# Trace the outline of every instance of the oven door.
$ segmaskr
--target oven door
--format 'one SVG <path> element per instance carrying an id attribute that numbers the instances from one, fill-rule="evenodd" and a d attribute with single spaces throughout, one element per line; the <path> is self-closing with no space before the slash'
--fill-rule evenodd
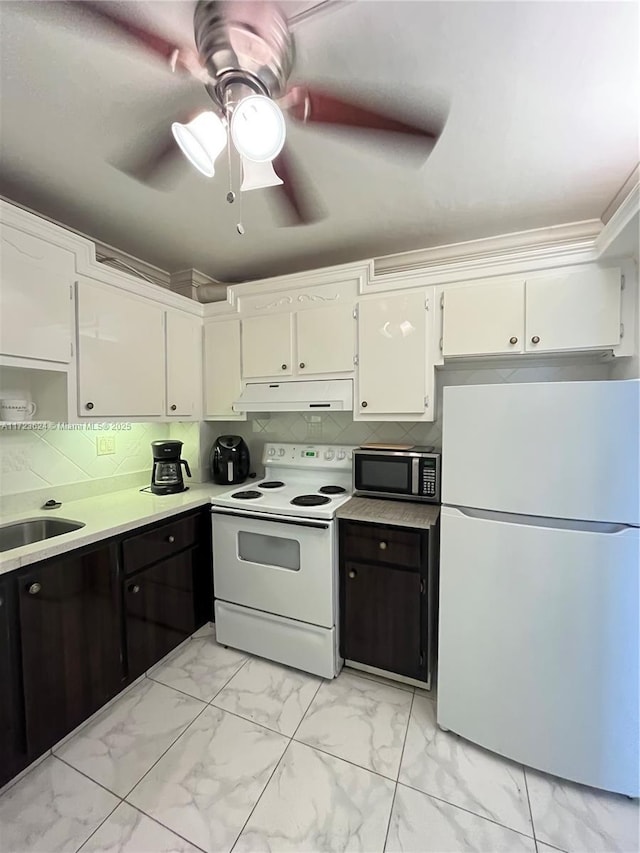
<path id="1" fill-rule="evenodd" d="M 329 628 L 335 624 L 335 587 L 336 557 L 335 522 L 299 518 L 291 519 L 279 516 L 272 518 L 259 517 L 215 507 L 212 511 L 214 582 L 216 598 L 229 602 Z"/>

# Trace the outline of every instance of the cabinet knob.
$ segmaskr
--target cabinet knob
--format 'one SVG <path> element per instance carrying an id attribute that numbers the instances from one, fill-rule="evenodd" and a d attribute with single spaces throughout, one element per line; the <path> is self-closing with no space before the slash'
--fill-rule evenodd
<path id="1" fill-rule="evenodd" d="M 167 542 L 171 544 L 175 542 L 175 538 L 173 535 L 169 535 L 167 538 Z"/>
<path id="2" fill-rule="evenodd" d="M 282 371 L 287 369 L 287 364 L 283 363 L 281 366 Z"/>
<path id="3" fill-rule="evenodd" d="M 531 338 L 531 342 L 535 344 L 539 343 L 540 339 L 539 336 L 536 335 Z"/>
<path id="4" fill-rule="evenodd" d="M 300 368 L 303 369 L 305 368 L 305 364 L 304 362 L 300 362 L 299 365 Z"/>
<path id="5" fill-rule="evenodd" d="M 133 584 L 129 586 L 129 590 L 132 594 L 136 594 L 140 592 L 140 586 L 137 584 Z"/>
<path id="6" fill-rule="evenodd" d="M 177 409 L 177 408 L 176 404 L 172 404 L 170 407 L 171 412 L 172 411 L 176 411 Z"/>
<path id="7" fill-rule="evenodd" d="M 27 590 L 30 595 L 37 595 L 41 590 L 41 584 L 38 582 L 34 582 L 28 586 Z"/>
<path id="8" fill-rule="evenodd" d="M 518 340 L 519 339 L 515 336 L 512 336 L 509 341 L 510 343 L 510 344 L 514 345 L 517 344 Z"/>
<path id="9" fill-rule="evenodd" d="M 355 570 L 350 570 L 348 573 L 349 578 L 351 578 L 352 579 L 356 577 L 357 573 Z"/>
<path id="10" fill-rule="evenodd" d="M 367 401 L 363 401 L 362 400 L 361 405 L 362 408 L 366 408 L 368 404 Z"/>
<path id="11" fill-rule="evenodd" d="M 381 541 L 380 543 L 379 541 L 379 549 L 382 550 L 386 550 L 387 548 L 387 544 L 385 541 Z"/>
<path id="12" fill-rule="evenodd" d="M 92 402 L 88 402 L 85 404 L 85 408 L 88 410 L 92 410 L 94 407 L 94 403 Z"/>

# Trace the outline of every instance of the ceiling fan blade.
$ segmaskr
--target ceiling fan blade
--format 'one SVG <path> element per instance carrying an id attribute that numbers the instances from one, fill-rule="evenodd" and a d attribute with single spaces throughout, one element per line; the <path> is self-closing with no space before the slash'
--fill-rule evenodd
<path id="1" fill-rule="evenodd" d="M 114 13 L 105 2 L 91 2 L 91 0 L 65 0 L 68 5 L 108 25 L 113 29 L 122 33 L 141 46 L 170 64 L 193 73 L 196 66 L 200 64 L 195 51 L 173 42 L 159 34 L 140 25 L 131 20 L 124 18 Z"/>
<path id="2" fill-rule="evenodd" d="M 128 153 L 111 162 L 118 170 L 141 183 L 156 189 L 166 189 L 169 182 L 167 181 L 169 167 L 181 162 L 186 162 L 183 157 L 170 129 L 170 122 L 166 122 L 162 129 L 154 134 L 152 143 L 132 154 Z"/>
<path id="3" fill-rule="evenodd" d="M 292 225 L 304 225 L 319 221 L 325 217 L 326 213 L 311 190 L 303 187 L 301 182 L 296 175 L 296 171 L 290 154 L 285 147 L 273 161 L 273 165 L 277 174 L 282 179 L 283 184 L 277 188 L 278 196 L 286 201 Z"/>
<path id="4" fill-rule="evenodd" d="M 363 130 L 391 132 L 419 137 L 430 140 L 436 140 L 439 134 L 432 129 L 407 123 L 355 103 L 342 100 L 330 94 L 303 86 L 294 86 L 288 91 L 283 103 L 291 117 L 304 123 L 314 122 L 335 125 Z"/>

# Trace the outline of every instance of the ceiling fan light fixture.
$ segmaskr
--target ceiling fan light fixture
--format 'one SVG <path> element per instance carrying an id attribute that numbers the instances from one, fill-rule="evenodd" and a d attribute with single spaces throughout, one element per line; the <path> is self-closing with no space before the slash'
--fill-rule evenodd
<path id="1" fill-rule="evenodd" d="M 286 127 L 282 112 L 277 104 L 269 97 L 262 95 L 250 95 L 239 102 L 233 111 L 230 128 L 233 142 L 240 155 L 247 160 L 259 163 L 272 161 L 281 151 L 286 137 Z"/>
<path id="2" fill-rule="evenodd" d="M 175 122 L 170 126 L 175 139 L 183 154 L 195 168 L 207 177 L 213 177 L 215 173 L 215 160 L 227 145 L 227 132 L 225 124 L 213 111 L 204 111 L 186 124 Z"/>
<path id="3" fill-rule="evenodd" d="M 241 188 L 242 192 L 276 186 L 283 184 L 283 180 L 275 172 L 272 161 L 258 162 L 242 157 L 242 172 L 243 178 Z"/>

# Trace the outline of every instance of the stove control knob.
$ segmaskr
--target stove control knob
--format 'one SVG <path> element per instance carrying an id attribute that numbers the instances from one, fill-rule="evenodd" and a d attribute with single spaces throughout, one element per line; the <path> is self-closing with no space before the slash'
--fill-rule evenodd
<path id="1" fill-rule="evenodd" d="M 285 454 L 285 449 L 281 447 L 278 451 L 278 455 L 279 457 L 283 457 Z"/>
<path id="2" fill-rule="evenodd" d="M 337 455 L 337 459 L 340 460 L 344 460 L 346 457 L 346 452 L 343 450 L 338 450 Z"/>
<path id="3" fill-rule="evenodd" d="M 329 461 L 334 459 L 335 454 L 333 450 L 326 450 L 324 454 L 324 458 Z"/>
<path id="4" fill-rule="evenodd" d="M 270 457 L 275 456 L 276 452 L 275 448 L 272 447 L 268 449 L 268 451 L 267 455 L 270 456 Z"/>

